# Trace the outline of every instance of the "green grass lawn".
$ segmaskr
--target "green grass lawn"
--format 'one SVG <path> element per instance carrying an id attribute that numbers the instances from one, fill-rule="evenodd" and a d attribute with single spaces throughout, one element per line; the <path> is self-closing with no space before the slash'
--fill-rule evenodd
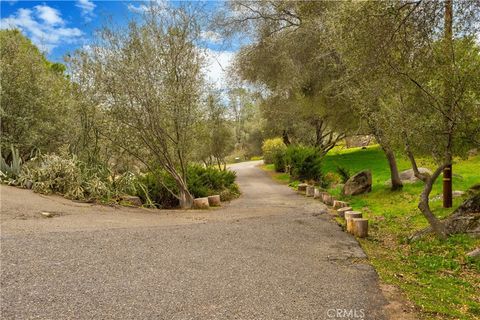
<path id="1" fill-rule="evenodd" d="M 347 168 L 353 173 L 366 169 L 372 170 L 373 185 L 371 193 L 352 197 L 342 197 L 356 210 L 362 211 L 365 217 L 370 220 L 369 238 L 359 240 L 380 277 L 386 283 L 397 285 L 418 308 L 419 315 L 425 319 L 480 319 L 480 263 L 468 259 L 465 254 L 480 245 L 480 240 L 464 235 L 451 236 L 448 240 L 442 241 L 430 236 L 409 244 L 407 238 L 417 230 L 427 226 L 427 222 L 417 208 L 419 196 L 423 188 L 422 182 L 405 185 L 402 191 L 391 192 L 385 183 L 390 177 L 387 161 L 379 146 L 372 146 L 365 149 L 357 148 L 344 150 L 334 149 L 324 158 L 324 172 L 335 172 L 338 166 Z M 465 191 L 474 184 L 480 182 L 480 155 L 467 160 L 457 159 L 453 166 L 453 190 Z M 451 213 L 453 209 L 443 209 L 441 199 L 431 201 L 431 206 L 438 217 L 444 217 Z M 441 177 L 432 189 L 431 198 L 441 194 Z M 406 159 L 398 158 L 399 170 L 410 169 L 409 163 Z M 277 180 L 288 183 L 289 179 L 288 174 L 273 174 Z M 341 199 L 340 186 L 328 191 Z M 434 169 L 434 164 L 421 160 L 418 165 Z M 454 198 L 454 208 L 461 204 L 465 198 Z M 272 171 L 273 166 L 265 166 L 265 170 Z"/>

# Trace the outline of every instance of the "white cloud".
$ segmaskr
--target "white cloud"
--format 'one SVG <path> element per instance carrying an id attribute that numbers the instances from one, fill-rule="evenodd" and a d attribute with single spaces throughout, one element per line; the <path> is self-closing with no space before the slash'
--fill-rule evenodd
<path id="1" fill-rule="evenodd" d="M 96 6 L 93 2 L 94 1 L 84 0 L 77 0 L 76 2 L 76 6 L 81 9 L 81 13 L 85 20 L 85 21 L 90 22 L 95 15 L 94 16 L 94 12 L 93 12 Z"/>
<path id="2" fill-rule="evenodd" d="M 227 76 L 226 72 L 232 63 L 236 52 L 228 51 L 217 51 L 210 49 L 206 49 L 206 57 L 207 63 L 205 69 L 208 81 L 212 83 L 219 89 L 225 89 L 227 86 Z"/>
<path id="3" fill-rule="evenodd" d="M 59 11 L 45 5 L 38 5 L 30 9 L 20 8 L 13 14 L 5 18 L 0 19 L 0 29 L 14 28 L 18 28 L 27 36 L 43 51 L 48 53 L 62 43 L 74 43 L 80 40 L 83 34 L 81 30 L 77 28 L 69 28 L 65 27 L 65 21 L 63 20 Z"/>
<path id="4" fill-rule="evenodd" d="M 63 19 L 60 17 L 60 13 L 57 9 L 50 7 L 46 5 L 38 5 L 34 7 L 36 11 L 38 17 L 42 20 L 47 24 L 52 26 L 59 25 L 63 25 L 64 23 Z"/>
<path id="5" fill-rule="evenodd" d="M 128 10 L 134 13 L 142 13 L 146 12 L 150 9 L 152 5 L 154 6 L 158 6 L 158 8 L 167 8 L 168 4 L 166 0 L 147 0 L 146 3 L 140 4 L 136 6 L 136 5 L 129 3 L 127 6 Z"/>
<path id="6" fill-rule="evenodd" d="M 222 38 L 220 34 L 216 32 L 210 30 L 208 31 L 202 31 L 200 36 L 201 36 L 202 39 L 207 41 L 211 43 L 220 43 L 222 40 Z"/>

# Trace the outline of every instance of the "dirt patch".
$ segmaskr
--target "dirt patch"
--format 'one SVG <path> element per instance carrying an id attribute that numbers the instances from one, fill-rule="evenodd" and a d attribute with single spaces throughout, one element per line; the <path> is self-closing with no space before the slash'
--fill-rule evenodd
<path id="1" fill-rule="evenodd" d="M 387 299 L 388 303 L 384 308 L 385 313 L 390 320 L 415 320 L 419 318 L 416 314 L 414 305 L 408 301 L 399 288 L 393 285 L 381 283 L 380 288 L 385 298 Z"/>

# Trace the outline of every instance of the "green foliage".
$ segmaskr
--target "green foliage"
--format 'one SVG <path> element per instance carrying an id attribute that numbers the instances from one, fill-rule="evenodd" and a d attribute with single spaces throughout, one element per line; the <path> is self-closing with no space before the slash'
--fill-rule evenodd
<path id="1" fill-rule="evenodd" d="M 0 30 L 0 60 L 1 86 L 0 115 L 2 119 L 0 147 L 3 151 L 9 150 L 10 145 L 15 145 L 18 149 L 20 157 L 24 160 L 31 155 L 33 150 L 39 149 L 45 152 L 55 151 L 62 145 L 74 139 L 75 120 L 71 108 L 73 101 L 71 93 L 71 85 L 63 73 L 65 67 L 57 63 L 53 64 L 47 61 L 40 51 L 18 30 Z M 9 151 L 4 156 L 11 158 Z"/>
<path id="2" fill-rule="evenodd" d="M 188 189 L 194 197 L 204 197 L 216 194 L 220 194 L 222 201 L 227 201 L 237 197 L 240 193 L 235 182 L 236 176 L 235 172 L 227 170 L 220 170 L 214 167 L 205 167 L 198 165 L 190 165 L 187 170 L 187 179 Z M 146 186 L 146 193 L 142 190 L 137 193 L 145 202 L 148 196 L 156 206 L 160 208 L 173 208 L 178 207 L 179 203 L 177 198 L 167 189 L 169 189 L 175 193 L 177 192 L 177 185 L 171 176 L 161 169 L 154 172 L 149 172 L 140 178 L 141 182 Z"/>
<path id="3" fill-rule="evenodd" d="M 340 166 L 354 172 L 369 168 L 373 172 L 373 189 L 371 193 L 348 198 L 349 204 L 356 210 L 360 210 L 370 222 L 370 237 L 360 242 L 383 281 L 399 286 L 406 294 L 409 299 L 415 303 L 427 318 L 444 319 L 474 319 L 479 316 L 480 304 L 477 298 L 477 289 L 480 284 L 478 277 L 480 263 L 466 257 L 466 253 L 480 245 L 480 239 L 475 239 L 465 235 L 454 235 L 445 240 L 440 240 L 434 237 L 427 237 L 419 241 L 410 243 L 406 241 L 407 237 L 428 225 L 417 208 L 419 194 L 424 186 L 422 182 L 405 185 L 401 192 L 391 192 L 384 182 L 390 178 L 388 164 L 382 150 L 377 146 L 370 146 L 366 149 L 356 148 L 345 150 L 334 150 L 324 157 L 324 169 L 333 171 Z M 465 191 L 471 186 L 480 180 L 480 155 L 466 159 L 456 159 L 453 165 L 454 172 L 453 189 Z M 432 208 L 439 212 L 439 216 L 443 218 L 451 213 L 453 209 L 442 209 L 442 201 L 431 201 Z M 410 169 L 410 164 L 405 157 L 398 157 L 399 170 Z M 433 187 L 432 198 L 442 193 L 442 182 L 440 179 Z M 431 159 L 418 158 L 419 165 L 429 168 L 432 164 Z M 454 198 L 454 207 L 459 206 L 464 199 Z M 338 195 L 340 190 L 328 190 Z"/>
<path id="4" fill-rule="evenodd" d="M 18 149 L 15 149 L 12 144 L 11 149 L 11 157 L 12 159 L 10 165 L 9 165 L 3 157 L 1 151 L 1 147 L 0 150 L 0 172 L 4 174 L 5 176 L 6 177 L 10 179 L 14 179 L 18 177 L 21 171 L 22 165 L 22 160 L 20 157 Z"/>
<path id="5" fill-rule="evenodd" d="M 40 155 L 28 162 L 23 168 L 19 176 L 20 185 L 27 186 L 30 182 L 34 191 L 39 193 L 48 194 L 53 193 L 63 195 L 67 198 L 79 200 L 87 200 L 114 201 L 123 195 L 128 194 L 136 194 L 141 187 L 141 184 L 135 176 L 130 172 L 126 172 L 120 175 L 113 175 L 109 169 L 101 165 L 95 166 L 87 166 L 74 155 L 70 155 L 64 148 L 59 155 L 55 154 L 50 154 Z"/>
<path id="6" fill-rule="evenodd" d="M 290 174 L 293 179 L 304 180 L 313 180 L 320 183 L 323 183 L 322 165 L 322 158 L 319 152 L 316 148 L 308 147 L 300 145 L 294 145 L 288 147 L 286 151 L 285 160 Z"/>
<path id="7" fill-rule="evenodd" d="M 274 138 L 272 139 L 268 139 L 263 142 L 262 148 L 264 163 L 266 164 L 270 164 L 274 163 L 275 155 L 275 154 L 280 153 L 284 153 L 287 148 L 282 139 L 280 138 Z"/>
<path id="8" fill-rule="evenodd" d="M 236 175 L 235 171 L 225 170 L 219 170 L 213 167 L 204 167 L 197 165 L 191 165 L 187 171 L 187 182 L 189 190 L 194 197 L 204 197 L 223 190 L 235 183 Z"/>
<path id="9" fill-rule="evenodd" d="M 346 183 L 350 177 L 351 175 L 351 173 L 349 169 L 345 167 L 341 166 L 338 166 L 336 171 L 339 175 L 341 179 L 342 183 Z"/>
<path id="10" fill-rule="evenodd" d="M 278 150 L 274 155 L 273 163 L 276 172 L 285 172 L 286 170 L 286 149 L 285 151 L 281 150 L 283 151 Z"/>

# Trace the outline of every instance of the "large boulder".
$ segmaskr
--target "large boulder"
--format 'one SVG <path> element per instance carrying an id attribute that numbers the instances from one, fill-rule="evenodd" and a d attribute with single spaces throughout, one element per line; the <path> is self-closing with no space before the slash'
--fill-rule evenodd
<path id="1" fill-rule="evenodd" d="M 403 182 L 415 182 L 419 180 L 415 175 L 413 169 L 409 169 L 399 173 L 400 178 L 402 181 Z M 418 169 L 421 174 L 425 174 L 432 175 L 432 171 L 427 168 L 420 167 Z"/>
<path id="2" fill-rule="evenodd" d="M 343 188 L 343 194 L 348 196 L 352 195 L 356 195 L 368 192 L 370 192 L 372 187 L 372 175 L 369 169 L 359 172 L 354 175 L 348 179 Z"/>
<path id="3" fill-rule="evenodd" d="M 413 169 L 408 169 L 403 171 L 399 173 L 399 176 L 403 184 L 408 184 L 416 182 L 420 180 L 414 175 Z M 430 175 L 433 173 L 427 168 L 420 167 L 418 169 L 420 173 L 426 175 Z M 385 185 L 391 186 L 391 179 L 388 179 L 385 183 Z"/>
<path id="4" fill-rule="evenodd" d="M 473 196 L 465 201 L 454 211 L 452 215 L 445 220 L 445 224 L 448 234 L 466 233 L 480 238 L 480 193 Z"/>

